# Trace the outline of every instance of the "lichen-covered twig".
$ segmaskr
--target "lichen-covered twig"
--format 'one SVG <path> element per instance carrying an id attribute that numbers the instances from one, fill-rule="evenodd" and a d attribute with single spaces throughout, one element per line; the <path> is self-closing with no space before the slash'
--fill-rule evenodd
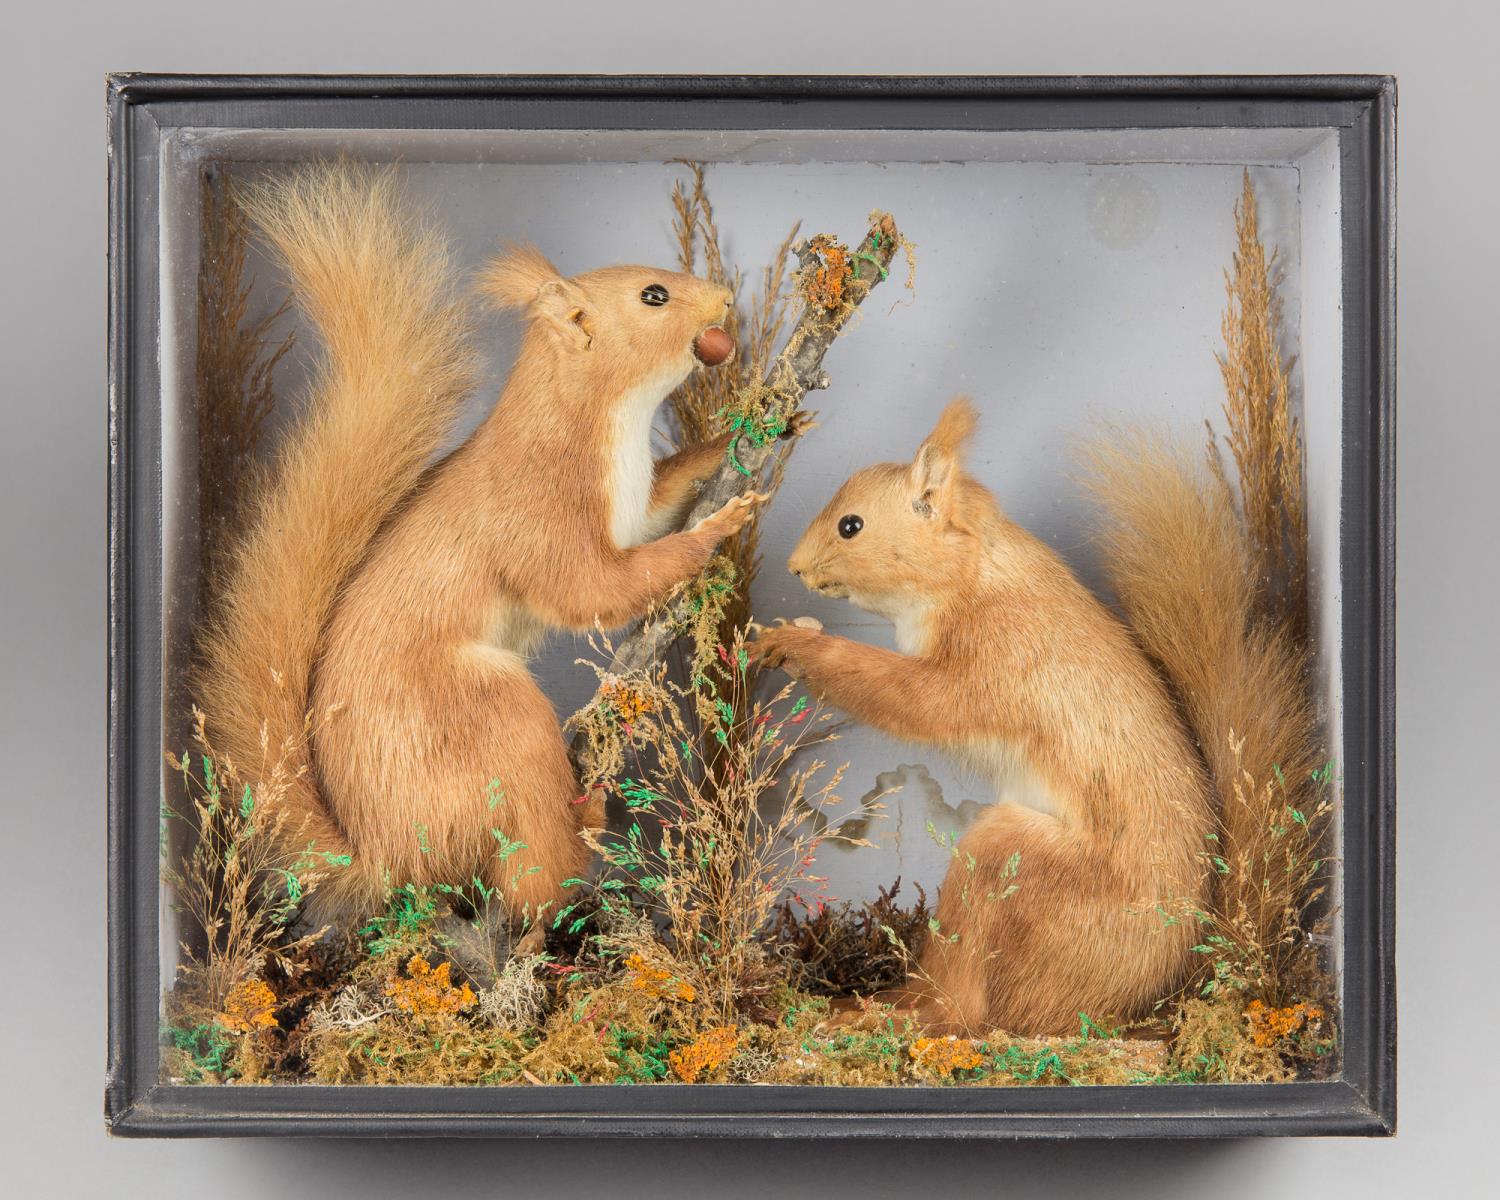
<path id="1" fill-rule="evenodd" d="M 830 381 L 822 369 L 823 357 L 869 292 L 887 276 L 889 265 L 902 241 L 892 216 L 876 212 L 865 239 L 847 260 L 848 278 L 831 306 L 822 300 L 806 303 L 781 354 L 773 361 L 763 385 L 783 422 L 795 414 L 808 391 L 826 389 Z M 749 490 L 773 452 L 774 443 L 748 444 L 742 439 L 734 452 L 739 468 L 727 460 L 702 490 L 685 523 L 688 527 L 719 509 L 725 502 Z M 817 236 L 792 247 L 799 260 L 799 287 L 805 298 L 814 281 L 827 270 L 826 251 L 834 243 Z M 619 648 L 625 651 L 631 638 Z"/>
<path id="2" fill-rule="evenodd" d="M 798 431 L 793 419 L 808 391 L 826 389 L 830 381 L 822 369 L 823 357 L 870 291 L 886 277 L 892 260 L 903 241 L 892 216 L 877 212 L 864 239 L 852 252 L 823 235 L 800 242 L 792 248 L 799 261 L 797 288 L 804 304 L 783 351 L 774 360 L 753 398 L 766 425 Z M 754 486 L 775 451 L 775 439 L 739 438 L 732 453 L 704 485 L 683 526 L 688 528 Z M 665 656 L 685 618 L 684 601 L 678 600 L 665 612 L 656 613 L 618 643 L 605 677 L 625 675 L 645 669 Z M 575 760 L 584 748 L 586 735 L 579 733 L 572 744 Z"/>

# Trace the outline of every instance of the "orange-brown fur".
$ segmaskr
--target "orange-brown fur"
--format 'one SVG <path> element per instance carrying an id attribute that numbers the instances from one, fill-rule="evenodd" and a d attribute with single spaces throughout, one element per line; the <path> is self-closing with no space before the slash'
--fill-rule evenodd
<path id="1" fill-rule="evenodd" d="M 1080 1014 L 1134 1018 L 1181 984 L 1196 934 L 1189 921 L 1165 922 L 1155 906 L 1204 905 L 1204 837 L 1213 829 L 1209 784 L 1195 746 L 1163 682 L 1128 631 L 1049 548 L 1005 517 L 991 493 L 960 469 L 960 452 L 976 421 L 972 405 L 961 399 L 950 405 L 910 465 L 880 464 L 854 474 L 812 524 L 791 557 L 790 568 L 809 587 L 890 617 L 896 622 L 900 654 L 800 627 L 771 628 L 758 640 L 761 660 L 782 665 L 828 701 L 885 732 L 944 749 L 994 783 L 996 798 L 960 841 L 939 898 L 938 927 L 906 987 L 884 998 L 910 1006 L 931 1026 L 973 1032 L 999 1027 L 1022 1034 L 1077 1031 Z M 855 537 L 840 537 L 839 521 L 854 513 L 865 523 Z"/>
<path id="2" fill-rule="evenodd" d="M 485 268 L 480 289 L 495 305 L 521 309 L 527 322 L 518 359 L 495 408 L 471 438 L 443 461 L 427 467 L 473 383 L 470 320 L 438 237 L 405 211 L 391 175 L 320 165 L 256 190 L 246 206 L 288 268 L 299 303 L 323 336 L 325 355 L 304 421 L 291 437 L 239 555 L 211 636 L 200 689 L 218 737 L 241 763 L 259 761 L 262 722 L 272 747 L 296 737 L 309 710 L 315 721 L 307 768 L 289 800 L 300 837 L 353 858 L 315 893 L 317 920 L 347 921 L 380 906 L 389 883 L 465 883 L 476 876 L 503 888 L 516 917 L 554 899 L 588 859 L 580 825 L 598 814 L 581 806 L 556 713 L 527 670 L 527 655 L 547 630 L 617 626 L 641 615 L 704 565 L 721 538 L 739 529 L 756 497 L 733 502 L 689 531 L 670 533 L 722 452 L 722 445 L 694 446 L 654 464 L 649 449 L 651 417 L 660 401 L 696 367 L 695 340 L 727 312 L 727 290 L 676 272 L 624 265 L 564 279 L 538 252 L 512 248 Z M 491 828 L 527 847 L 502 865 Z M 644 306 L 641 289 L 654 282 L 670 289 L 666 306 Z M 500 785 L 500 804 L 487 803 L 492 779 Z"/>
<path id="3" fill-rule="evenodd" d="M 1288 626 L 1258 613 L 1265 589 L 1237 515 L 1229 482 L 1218 471 L 1209 472 L 1200 451 L 1157 431 L 1116 428 L 1089 446 L 1087 479 L 1104 515 L 1101 549 L 1109 580 L 1141 644 L 1175 686 L 1177 698 L 1198 740 L 1217 791 L 1222 828 L 1216 852 L 1232 862 L 1242 853 L 1258 860 L 1271 825 L 1262 805 L 1244 803 L 1235 790 L 1251 780 L 1250 792 L 1277 776 L 1294 804 L 1307 799 L 1306 783 L 1323 760 L 1317 740 L 1318 722 L 1307 683 L 1307 648 Z M 1285 916 L 1281 891 L 1258 887 L 1253 872 L 1222 878 L 1217 911 L 1232 914 L 1266 946 L 1280 937 Z"/>

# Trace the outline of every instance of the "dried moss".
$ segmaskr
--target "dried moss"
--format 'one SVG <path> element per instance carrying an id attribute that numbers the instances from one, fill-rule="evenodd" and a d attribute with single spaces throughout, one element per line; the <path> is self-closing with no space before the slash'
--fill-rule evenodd
<path id="1" fill-rule="evenodd" d="M 771 1052 L 772 1063 L 762 1082 L 842 1086 L 887 1086 L 906 1082 L 909 1071 L 909 1043 L 921 1033 L 914 1023 L 888 1012 L 873 1013 L 856 1025 L 832 1027 L 828 1024 L 829 1009 L 826 999 L 809 997 L 791 1005 L 778 1025 L 755 1031 L 761 1044 Z"/>
<path id="2" fill-rule="evenodd" d="M 848 246 L 827 234 L 819 234 L 809 239 L 806 247 L 815 260 L 800 272 L 797 278 L 798 291 L 806 305 L 831 313 L 837 313 L 850 306 L 848 290 L 855 273 Z"/>
<path id="3" fill-rule="evenodd" d="M 404 1015 L 390 1014 L 351 1030 L 328 1028 L 307 1035 L 303 1047 L 311 1080 L 326 1084 L 367 1084 L 492 1085 L 525 1082 L 522 1061 L 532 1046 L 529 1038 L 474 1023 L 452 1015 L 424 1023 Z"/>
<path id="4" fill-rule="evenodd" d="M 1335 1066 L 1337 1042 L 1332 1022 L 1323 1006 L 1303 1002 L 1275 1010 L 1256 999 L 1247 1003 L 1243 994 L 1230 991 L 1206 999 L 1196 998 L 1185 1001 L 1176 1014 L 1171 1054 L 1176 1077 L 1186 1081 L 1227 1082 L 1283 1082 L 1304 1076 L 1324 1076 Z"/>
<path id="5" fill-rule="evenodd" d="M 478 998 L 467 983 L 456 985 L 451 980 L 452 963 L 443 962 L 433 967 L 422 955 L 414 955 L 407 963 L 405 976 L 394 976 L 386 985 L 385 991 L 396 1009 L 411 1016 L 419 1023 L 445 1018 L 475 1007 Z"/>
<path id="6" fill-rule="evenodd" d="M 741 1037 L 740 1031 L 731 1026 L 717 1026 L 699 1035 L 690 1043 L 669 1053 L 668 1062 L 675 1076 L 682 1082 L 717 1081 L 735 1056 Z"/>
<path id="7" fill-rule="evenodd" d="M 528 973 L 528 1007 L 511 1020 L 486 1011 L 484 1001 L 402 1005 L 392 982 L 418 983 L 451 1000 L 465 993 L 446 962 L 414 970 L 388 955 L 360 964 L 360 978 L 312 1007 L 291 1029 L 285 1005 L 276 1008 L 283 1024 L 270 1027 L 253 1018 L 242 1031 L 226 1027 L 221 1016 L 187 1004 L 174 1007 L 166 1032 L 165 1058 L 170 1077 L 188 1083 L 312 1081 L 327 1084 L 499 1085 L 734 1082 L 838 1086 L 1041 1086 L 1142 1085 L 1189 1082 L 1275 1082 L 1330 1071 L 1335 1061 L 1334 1026 L 1320 1007 L 1306 1003 L 1274 1010 L 1236 994 L 1184 1001 L 1171 1028 L 1154 1037 L 1115 1033 L 1082 1017 L 1078 1036 L 1019 1038 L 997 1032 L 984 1039 L 932 1037 L 906 1015 L 877 1003 L 835 1016 L 828 998 L 785 987 L 764 999 L 763 1018 L 726 1023 L 662 962 L 631 956 L 609 966 L 538 974 L 539 958 Z"/>
<path id="8" fill-rule="evenodd" d="M 223 1027 L 233 1032 L 248 1032 L 254 1029 L 276 1027 L 275 1011 L 278 1002 L 275 991 L 262 979 L 247 979 L 235 984 L 230 990 L 225 1002 L 224 1010 L 217 1019 Z"/>
<path id="9" fill-rule="evenodd" d="M 922 1076 L 945 1082 L 959 1072 L 974 1071 L 983 1065 L 985 1058 L 980 1044 L 971 1039 L 949 1035 L 945 1037 L 919 1037 L 908 1048 L 914 1071 Z"/>
<path id="10" fill-rule="evenodd" d="M 1166 1041 L 1123 1037 L 1037 1038 L 1012 1039 L 999 1034 L 985 1042 L 986 1060 L 973 1077 L 959 1080 L 993 1086 L 1060 1085 L 1084 1086 L 1145 1084 L 1163 1082 L 1172 1065 Z"/>
<path id="11" fill-rule="evenodd" d="M 536 1046 L 525 1060 L 525 1067 L 542 1082 L 569 1083 L 657 1082 L 669 1078 L 671 1052 L 696 1035 L 703 1014 L 694 994 L 649 967 L 644 972 L 634 969 L 600 985 L 565 994 L 542 1030 Z"/>

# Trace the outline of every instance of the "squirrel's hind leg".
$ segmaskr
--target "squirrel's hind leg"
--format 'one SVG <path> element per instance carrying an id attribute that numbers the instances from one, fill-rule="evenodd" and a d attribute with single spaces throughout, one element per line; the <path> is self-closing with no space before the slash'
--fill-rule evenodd
<path id="1" fill-rule="evenodd" d="M 507 928 L 491 933 L 496 946 L 504 939 L 510 955 L 538 948 L 545 926 L 564 901 L 565 881 L 585 873 L 591 853 L 580 832 L 588 806 L 580 803 L 580 791 L 553 706 L 517 658 L 497 652 L 470 666 L 452 681 L 443 768 L 433 783 L 433 794 L 464 797 L 477 849 L 477 874 L 490 896 L 484 908 Z"/>
<path id="2" fill-rule="evenodd" d="M 1178 985 L 1187 942 L 1166 930 L 1151 912 L 1137 911 L 1131 899 L 1148 882 L 1124 877 L 1114 856 L 1102 851 L 1090 836 L 1022 806 L 1004 803 L 990 807 L 962 839 L 939 894 L 936 930 L 920 955 L 918 975 L 955 1024 L 980 1033 L 999 1028 L 1018 1036 L 1077 1033 L 1081 1011 L 1097 1018 L 1135 1015 Z"/>

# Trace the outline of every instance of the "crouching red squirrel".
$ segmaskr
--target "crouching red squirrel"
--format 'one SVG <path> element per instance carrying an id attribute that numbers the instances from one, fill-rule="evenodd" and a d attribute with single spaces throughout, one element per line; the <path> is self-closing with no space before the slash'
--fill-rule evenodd
<path id="1" fill-rule="evenodd" d="M 599 814 L 581 803 L 556 712 L 527 669 L 527 656 L 545 632 L 619 626 L 640 616 L 704 566 L 721 540 L 741 528 L 760 496 L 741 497 L 685 532 L 673 530 L 724 453 L 723 441 L 690 447 L 654 462 L 650 442 L 655 409 L 692 371 L 729 360 L 736 346 L 722 326 L 732 297 L 725 288 L 671 270 L 621 265 L 566 278 L 534 249 L 511 249 L 484 268 L 478 291 L 498 307 L 519 310 L 527 323 L 516 362 L 493 412 L 457 450 L 431 465 L 476 379 L 470 302 L 457 290 L 443 240 L 402 201 L 393 173 L 321 164 L 250 190 L 245 206 L 288 273 L 296 300 L 322 340 L 323 354 L 301 423 L 289 433 L 225 581 L 196 684 L 218 746 L 244 767 L 292 746 L 283 835 L 349 861 L 313 891 L 311 922 L 349 923 L 379 909 L 391 884 L 466 883 L 475 878 L 503 890 L 515 918 L 538 913 L 588 861 L 580 827 Z M 517 856 L 498 855 L 494 830 L 526 848 Z M 312 737 L 298 739 L 311 712 Z"/>
<path id="2" fill-rule="evenodd" d="M 894 622 L 899 653 L 793 625 L 764 630 L 754 652 L 854 718 L 896 737 L 938 747 L 993 785 L 996 797 L 959 841 L 939 897 L 936 928 L 906 986 L 877 998 L 910 1008 L 925 1025 L 954 1032 L 1077 1033 L 1080 1016 L 1137 1018 L 1182 984 L 1197 933 L 1189 921 L 1163 922 L 1156 905 L 1186 901 L 1201 909 L 1207 894 L 1204 837 L 1212 831 L 1212 793 L 1201 758 L 1165 684 L 1132 636 L 1050 548 L 1005 517 L 993 494 L 961 469 L 961 453 L 977 422 L 972 404 L 960 398 L 949 405 L 911 463 L 873 465 L 850 478 L 806 531 L 788 567 L 812 591 L 841 597 Z"/>

